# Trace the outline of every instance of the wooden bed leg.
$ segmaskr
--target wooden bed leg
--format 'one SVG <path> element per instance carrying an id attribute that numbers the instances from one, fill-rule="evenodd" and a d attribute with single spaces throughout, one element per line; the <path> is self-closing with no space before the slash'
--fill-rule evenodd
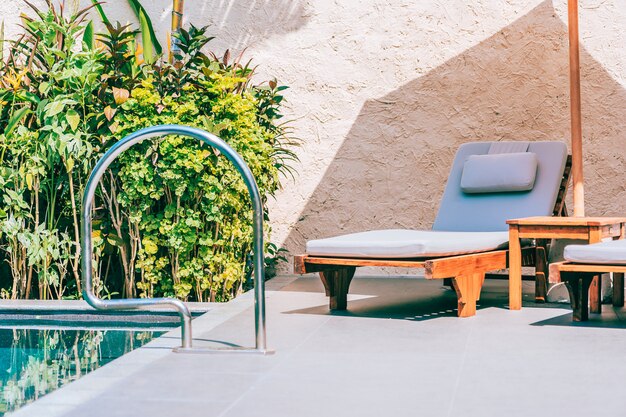
<path id="1" fill-rule="evenodd" d="M 601 278 L 602 278 L 600 274 L 596 274 L 593 279 L 590 290 L 589 300 L 590 308 L 590 312 L 595 313 L 601 313 Z"/>
<path id="2" fill-rule="evenodd" d="M 543 239 L 538 239 L 537 242 L 535 262 L 535 302 L 542 303 L 546 301 L 547 295 L 547 280 L 546 278 L 548 270 L 547 266 L 547 262 L 546 241 Z"/>
<path id="3" fill-rule="evenodd" d="M 319 272 L 319 275 L 322 283 L 325 289 L 325 294 L 326 296 L 330 296 L 331 292 L 331 287 L 330 287 L 328 279 L 326 274 L 330 271 L 326 271 L 328 272 L 325 274 L 324 272 Z"/>
<path id="4" fill-rule="evenodd" d="M 573 321 L 579 322 L 588 320 L 589 312 L 589 291 L 594 275 L 582 273 L 561 272 L 561 278 L 565 283 L 570 296 L 570 300 L 573 312 Z"/>
<path id="5" fill-rule="evenodd" d="M 347 296 L 350 284 L 356 269 L 355 267 L 346 267 L 341 269 L 324 271 L 319 273 L 321 280 L 326 288 L 326 295 L 330 297 L 329 302 L 329 306 L 330 310 L 345 310 L 347 307 Z"/>
<path id="6" fill-rule="evenodd" d="M 476 286 L 476 301 L 479 301 L 481 296 L 482 286 L 484 285 L 485 277 L 485 273 L 476 273 L 478 274 L 473 274 L 474 285 Z"/>
<path id="7" fill-rule="evenodd" d="M 480 295 L 481 287 L 484 280 L 484 274 L 479 273 L 475 274 L 458 276 L 452 279 L 454 288 L 457 294 L 458 304 L 458 317 L 470 317 L 476 315 L 476 302 Z"/>
<path id="8" fill-rule="evenodd" d="M 618 307 L 624 307 L 624 273 L 613 273 L 613 306 Z"/>

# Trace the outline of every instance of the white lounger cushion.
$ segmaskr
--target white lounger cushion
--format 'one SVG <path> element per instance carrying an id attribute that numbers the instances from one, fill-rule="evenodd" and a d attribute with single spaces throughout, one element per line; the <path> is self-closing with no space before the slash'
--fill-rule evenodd
<path id="1" fill-rule="evenodd" d="M 325 239 L 307 241 L 306 251 L 308 255 L 315 256 L 374 258 L 411 258 L 454 255 L 481 252 L 507 247 L 509 234 L 505 232 L 460 232 L 438 231 L 422 231 L 395 229 L 391 230 L 378 230 L 344 235 Z"/>
<path id="2" fill-rule="evenodd" d="M 585 245 L 569 245 L 564 248 L 564 258 L 569 261 L 577 263 L 625 265 L 626 265 L 626 240 L 616 240 L 614 241 L 606 241 L 598 243 Z"/>

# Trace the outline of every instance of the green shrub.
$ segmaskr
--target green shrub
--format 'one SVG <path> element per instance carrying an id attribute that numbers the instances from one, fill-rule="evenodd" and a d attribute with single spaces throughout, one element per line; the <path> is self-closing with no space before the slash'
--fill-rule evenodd
<path id="1" fill-rule="evenodd" d="M 250 167 L 264 199 L 272 195 L 280 186 L 279 175 L 290 171 L 289 163 L 295 159 L 286 125 L 279 124 L 282 87 L 274 81 L 257 86 L 251 85 L 252 68 L 237 61 L 229 62 L 228 52 L 223 59 L 201 52 L 210 39 L 205 35 L 206 29 L 191 28 L 178 34 L 179 51 L 174 64 L 160 61 L 150 64 L 143 63 L 135 41 L 135 33 L 127 26 L 106 24 L 107 33 L 91 36 L 93 25 L 85 22 L 85 9 L 67 17 L 52 8 L 24 21 L 25 33 L 13 43 L 0 71 L 0 197 L 0 248 L 11 268 L 12 280 L 3 293 L 12 298 L 48 298 L 77 297 L 80 292 L 78 217 L 85 181 L 98 158 L 118 139 L 147 126 L 171 123 L 200 127 L 219 136 L 239 152 Z M 170 136 L 132 147 L 113 164 L 100 185 L 94 217 L 95 276 L 100 294 L 131 296 L 174 296 L 189 300 L 227 300 L 244 289 L 252 239 L 251 210 L 247 191 L 236 170 L 216 151 L 189 138 Z"/>

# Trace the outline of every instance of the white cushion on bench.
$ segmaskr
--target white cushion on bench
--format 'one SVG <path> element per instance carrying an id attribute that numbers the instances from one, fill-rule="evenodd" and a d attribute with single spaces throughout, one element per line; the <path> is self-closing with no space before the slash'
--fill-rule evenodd
<path id="1" fill-rule="evenodd" d="M 603 264 L 626 265 L 626 240 L 612 240 L 593 244 L 583 245 L 569 245 L 564 248 L 564 258 L 569 261 L 577 263 Z"/>
<path id="2" fill-rule="evenodd" d="M 460 232 L 438 231 L 421 231 L 397 229 L 390 230 L 379 230 L 343 235 L 331 238 L 307 241 L 306 254 L 315 256 L 374 258 L 411 258 L 445 256 L 482 252 L 507 247 L 509 234 L 505 232 Z"/>

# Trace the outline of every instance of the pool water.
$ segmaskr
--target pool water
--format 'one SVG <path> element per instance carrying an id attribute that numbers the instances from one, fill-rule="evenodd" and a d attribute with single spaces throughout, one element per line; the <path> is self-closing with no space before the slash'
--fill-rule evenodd
<path id="1" fill-rule="evenodd" d="M 117 330 L 27 329 L 0 329 L 0 416 L 16 409 L 96 369 L 134 349 L 142 346 L 164 332 Z"/>

